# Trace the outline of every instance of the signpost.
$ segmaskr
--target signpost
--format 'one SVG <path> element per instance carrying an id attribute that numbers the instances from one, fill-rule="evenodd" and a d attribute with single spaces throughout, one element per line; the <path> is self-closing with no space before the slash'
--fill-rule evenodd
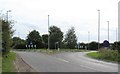
<path id="1" fill-rule="evenodd" d="M 59 42 L 55 42 L 55 49 L 58 49 L 58 52 L 60 50 L 59 46 Z"/>

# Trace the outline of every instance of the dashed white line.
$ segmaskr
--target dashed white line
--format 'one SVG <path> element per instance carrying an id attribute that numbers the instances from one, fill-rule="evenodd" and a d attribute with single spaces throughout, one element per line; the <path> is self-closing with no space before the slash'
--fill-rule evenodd
<path id="1" fill-rule="evenodd" d="M 106 72 L 104 71 L 93 68 L 86 66 L 82 65 L 78 65 L 85 68 L 87 68 L 100 72 Z"/>

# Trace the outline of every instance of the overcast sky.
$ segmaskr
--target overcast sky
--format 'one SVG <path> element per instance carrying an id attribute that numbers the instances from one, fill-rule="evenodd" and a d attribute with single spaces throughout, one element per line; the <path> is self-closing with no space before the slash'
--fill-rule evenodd
<path id="1" fill-rule="evenodd" d="M 47 26 L 48 21 L 47 23 L 48 13 L 50 16 L 50 26 L 54 25 L 60 28 L 64 33 L 64 35 L 65 35 L 68 29 L 73 26 L 75 27 L 75 31 L 78 39 L 78 42 L 88 42 L 88 31 L 90 31 L 90 41 L 97 41 L 98 27 L 98 13 L 97 9 L 100 9 L 101 16 L 100 41 L 102 42 L 107 39 L 107 22 L 105 21 L 110 21 L 110 42 L 112 42 L 116 41 L 116 29 L 118 25 L 118 4 L 119 0 L 0 0 L 0 16 L 4 16 L 2 15 L 5 14 L 7 10 L 11 10 L 11 12 L 9 12 L 9 20 L 15 20 L 13 29 L 15 29 L 16 30 L 14 34 L 14 36 L 18 36 L 24 39 L 26 39 L 27 34 L 34 29 L 35 29 L 40 32 L 40 35 L 49 33 L 48 32 Z"/>

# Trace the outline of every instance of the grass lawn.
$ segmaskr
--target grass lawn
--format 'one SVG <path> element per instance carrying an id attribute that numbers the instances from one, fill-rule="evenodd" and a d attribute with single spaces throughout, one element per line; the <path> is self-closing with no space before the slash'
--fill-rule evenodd
<path id="1" fill-rule="evenodd" d="M 110 62 L 110 61 L 113 62 L 120 62 L 120 55 L 117 50 L 101 50 L 98 52 L 92 52 L 87 54 L 87 56 L 91 57 L 92 58 L 98 59 Z"/>
<path id="2" fill-rule="evenodd" d="M 97 52 L 90 52 L 92 53 L 88 53 L 87 56 L 97 59 L 101 58 L 100 57 L 100 54 Z"/>
<path id="3" fill-rule="evenodd" d="M 7 58 L 3 57 L 5 58 L 2 58 L 2 72 L 14 72 L 15 70 L 15 68 L 13 62 L 16 58 L 16 53 L 12 52 L 9 53 Z"/>

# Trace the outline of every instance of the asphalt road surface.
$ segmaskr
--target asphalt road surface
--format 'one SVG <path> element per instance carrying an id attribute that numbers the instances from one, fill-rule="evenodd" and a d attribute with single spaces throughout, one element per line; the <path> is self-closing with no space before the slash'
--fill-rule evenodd
<path id="1" fill-rule="evenodd" d="M 38 72 L 118 72 L 118 64 L 115 63 L 105 62 L 93 59 L 86 57 L 85 54 L 89 52 L 66 52 L 53 55 L 49 55 L 41 53 L 35 52 L 15 52 L 17 53 L 21 56 L 26 63 L 27 63 Z"/>

